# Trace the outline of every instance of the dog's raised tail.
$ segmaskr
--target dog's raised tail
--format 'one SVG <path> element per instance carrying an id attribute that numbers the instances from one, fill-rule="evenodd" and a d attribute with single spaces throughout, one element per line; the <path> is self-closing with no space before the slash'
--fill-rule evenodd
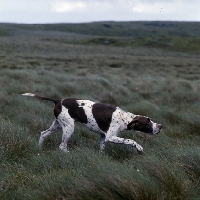
<path id="1" fill-rule="evenodd" d="M 60 100 L 52 98 L 40 96 L 32 93 L 25 93 L 21 95 L 26 96 L 35 97 L 41 100 L 48 100 L 54 102 L 54 104 L 58 104 L 56 103 L 60 102 Z"/>

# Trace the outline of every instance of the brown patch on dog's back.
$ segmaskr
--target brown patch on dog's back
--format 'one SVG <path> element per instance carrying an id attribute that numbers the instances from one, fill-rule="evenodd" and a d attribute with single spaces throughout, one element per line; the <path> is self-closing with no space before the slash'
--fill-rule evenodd
<path id="1" fill-rule="evenodd" d="M 94 119 L 95 117 L 96 122 L 101 130 L 105 132 L 107 132 L 110 126 L 110 124 L 112 120 L 112 115 L 114 111 L 115 113 L 116 107 L 112 105 L 108 105 L 99 103 L 95 103 L 92 107 L 92 112 Z"/>
<path id="2" fill-rule="evenodd" d="M 68 110 L 69 114 L 75 121 L 79 121 L 79 122 L 87 124 L 88 120 L 87 122 L 87 117 L 85 113 L 83 108 L 78 106 L 80 105 L 77 102 L 78 99 L 74 98 L 67 98 L 69 99 L 65 99 L 62 101 L 62 105 L 66 107 Z"/>

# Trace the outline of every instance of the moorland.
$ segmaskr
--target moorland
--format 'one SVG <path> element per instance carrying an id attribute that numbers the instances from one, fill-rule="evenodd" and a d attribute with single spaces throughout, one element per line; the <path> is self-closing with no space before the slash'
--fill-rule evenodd
<path id="1" fill-rule="evenodd" d="M 0 168 L 0 199 L 4 200 L 13 199 L 58 199 L 62 200 L 73 199 L 146 200 L 200 199 L 200 67 L 200 23 L 190 22 L 97 22 L 84 24 L 0 24 Z M 52 135 L 45 141 L 42 151 L 38 147 L 40 132 L 49 128 L 54 118 L 52 110 L 54 104 L 22 96 L 25 91 L 60 99 L 70 97 L 74 97 L 93 100 L 99 102 L 116 105 L 129 112 L 149 116 L 153 121 L 163 124 L 162 132 L 154 136 L 132 131 L 122 131 L 121 136 L 127 138 L 132 138 L 144 148 L 144 152 L 141 156 L 132 146 L 108 143 L 104 152 L 99 153 L 99 135 L 88 130 L 82 124 L 77 124 L 75 131 L 69 142 L 69 153 L 62 153 L 58 147 L 61 141 L 61 131 Z"/>

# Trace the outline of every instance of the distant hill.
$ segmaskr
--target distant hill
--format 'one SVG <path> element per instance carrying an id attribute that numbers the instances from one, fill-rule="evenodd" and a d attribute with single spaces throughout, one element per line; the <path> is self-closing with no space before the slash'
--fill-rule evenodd
<path id="1" fill-rule="evenodd" d="M 97 22 L 91 23 L 69 24 L 34 24 L 30 25 L 26 24 L 0 24 L 0 36 L 3 35 L 3 36 L 11 34 L 13 29 L 34 31 L 48 31 L 69 32 L 79 34 L 98 36 L 117 37 L 200 37 L 200 23 L 196 22 L 175 22 L 153 21 L 149 22 Z"/>
<path id="2" fill-rule="evenodd" d="M 67 43 L 83 45 L 102 45 L 122 47 L 126 46 L 137 47 L 143 47 L 164 48 L 170 50 L 181 51 L 200 52 L 200 23 L 196 22 L 172 22 L 154 21 L 149 22 L 97 22 L 91 23 L 69 24 L 31 24 L 33 25 L 25 24 L 0 24 L 0 37 L 17 37 L 23 39 L 28 38 L 39 38 L 46 41 L 50 41 L 62 43 Z"/>

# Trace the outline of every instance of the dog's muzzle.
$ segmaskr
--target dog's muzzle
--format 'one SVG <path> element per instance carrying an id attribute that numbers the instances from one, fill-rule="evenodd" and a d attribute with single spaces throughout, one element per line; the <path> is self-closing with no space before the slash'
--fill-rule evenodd
<path id="1" fill-rule="evenodd" d="M 153 134 L 157 134 L 162 130 L 162 126 L 163 125 L 159 124 L 154 123 L 153 126 Z"/>

